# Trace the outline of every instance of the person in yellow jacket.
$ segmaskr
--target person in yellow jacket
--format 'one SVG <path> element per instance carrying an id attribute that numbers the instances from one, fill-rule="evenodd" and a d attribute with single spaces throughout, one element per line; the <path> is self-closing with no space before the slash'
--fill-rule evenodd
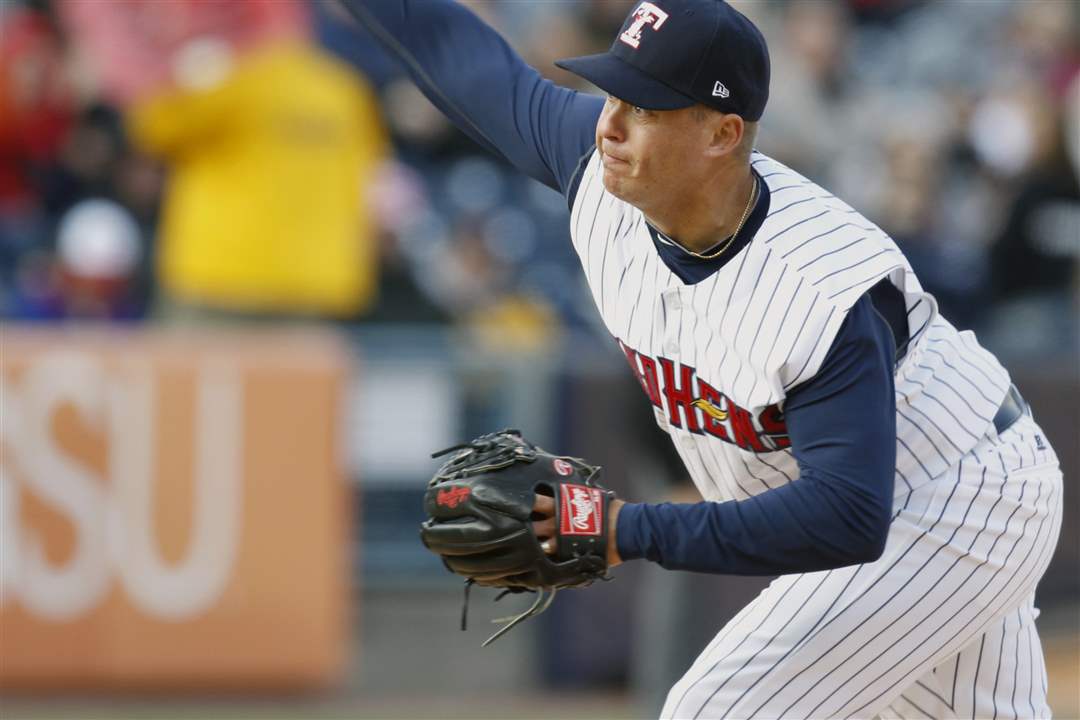
<path id="1" fill-rule="evenodd" d="M 377 236 L 364 201 L 365 191 L 389 146 L 374 93 L 353 71 L 302 38 L 275 41 L 236 57 L 225 43 L 206 39 L 191 42 L 174 58 L 176 85 L 129 108 L 129 132 L 137 148 L 163 159 L 169 170 L 158 240 L 158 275 L 166 317 L 216 315 L 310 315 L 328 317 L 356 317 L 374 301 L 377 278 Z"/>

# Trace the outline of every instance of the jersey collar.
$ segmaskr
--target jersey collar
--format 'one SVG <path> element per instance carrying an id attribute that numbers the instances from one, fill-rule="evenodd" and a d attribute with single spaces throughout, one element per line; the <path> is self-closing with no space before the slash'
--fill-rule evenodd
<path id="1" fill-rule="evenodd" d="M 751 169 L 759 186 L 759 196 L 750 215 L 726 251 L 716 258 L 704 259 L 695 256 L 686 251 L 678 242 L 646 222 L 655 247 L 665 265 L 686 284 L 692 285 L 704 280 L 719 270 L 749 244 L 767 216 L 770 204 L 770 193 L 767 183 L 755 170 Z M 727 241 L 726 238 L 701 254 L 706 254 L 714 248 Z"/>

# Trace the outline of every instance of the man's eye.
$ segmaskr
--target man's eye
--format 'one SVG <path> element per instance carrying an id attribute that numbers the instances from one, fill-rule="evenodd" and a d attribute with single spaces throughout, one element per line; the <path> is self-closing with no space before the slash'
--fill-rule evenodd
<path id="1" fill-rule="evenodd" d="M 636 115 L 644 115 L 648 113 L 648 110 L 639 106 L 632 106 L 632 112 Z"/>

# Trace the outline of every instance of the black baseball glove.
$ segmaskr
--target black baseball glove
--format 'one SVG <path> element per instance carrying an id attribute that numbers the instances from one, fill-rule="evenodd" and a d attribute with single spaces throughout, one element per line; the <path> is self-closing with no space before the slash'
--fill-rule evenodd
<path id="1" fill-rule="evenodd" d="M 594 482 L 599 469 L 579 459 L 552 455 L 523 439 L 519 431 L 507 430 L 483 436 L 435 455 L 456 451 L 430 481 L 423 503 L 428 519 L 421 525 L 421 538 L 425 546 L 441 557 L 446 567 L 472 583 L 503 588 L 510 592 L 539 591 L 535 605 L 503 630 L 547 607 L 557 589 L 585 586 L 606 577 L 608 509 L 615 494 Z M 554 499 L 555 553 L 545 554 L 533 529 L 534 507 L 538 493 Z"/>

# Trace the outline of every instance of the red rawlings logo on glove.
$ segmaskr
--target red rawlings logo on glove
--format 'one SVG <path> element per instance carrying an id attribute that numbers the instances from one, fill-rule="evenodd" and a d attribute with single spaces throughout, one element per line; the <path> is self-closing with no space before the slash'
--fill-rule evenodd
<path id="1" fill-rule="evenodd" d="M 560 486 L 560 521 L 559 534 L 564 535 L 586 535 L 599 536 L 602 532 L 602 494 L 600 490 L 581 485 L 566 484 Z"/>
<path id="2" fill-rule="evenodd" d="M 442 506 L 453 509 L 457 506 L 469 496 L 470 492 L 470 488 L 466 486 L 458 486 L 445 490 L 439 490 L 436 497 L 436 504 Z"/>

